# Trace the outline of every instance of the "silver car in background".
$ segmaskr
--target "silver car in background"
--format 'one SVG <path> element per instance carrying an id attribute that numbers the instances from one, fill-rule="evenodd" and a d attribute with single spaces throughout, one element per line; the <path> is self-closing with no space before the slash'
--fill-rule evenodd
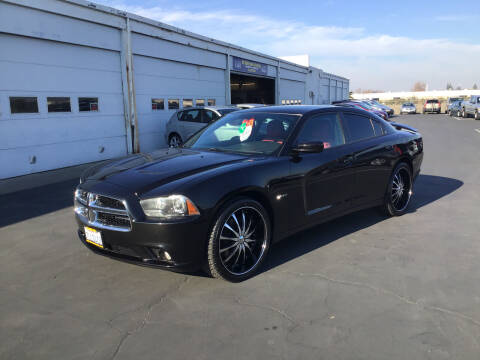
<path id="1" fill-rule="evenodd" d="M 400 110 L 400 114 L 416 114 L 417 111 L 416 108 L 415 104 L 414 104 L 410 102 L 405 102 L 407 103 L 403 103 Z"/>
<path id="2" fill-rule="evenodd" d="M 203 107 L 192 107 L 181 109 L 175 112 L 168 121 L 166 125 L 165 140 L 169 147 L 177 147 L 181 145 L 190 137 L 195 133 L 213 121 L 215 121 L 224 115 L 231 112 L 240 110 L 239 108 L 231 106 L 209 106 Z"/>

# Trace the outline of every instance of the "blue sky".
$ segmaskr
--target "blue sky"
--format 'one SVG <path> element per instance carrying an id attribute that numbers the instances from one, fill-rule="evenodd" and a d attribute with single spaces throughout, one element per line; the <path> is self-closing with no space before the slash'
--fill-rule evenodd
<path id="1" fill-rule="evenodd" d="M 405 0 L 395 6 L 393 1 L 361 1 L 305 0 L 300 2 L 290 1 L 261 1 L 247 0 L 226 2 L 217 0 L 193 1 L 145 0 L 97 0 L 97 2 L 157 20 L 204 35 L 276 56 L 309 54 L 311 64 L 328 71 L 351 78 L 351 89 L 409 90 L 415 81 L 425 81 L 431 89 L 444 89 L 447 82 L 469 89 L 476 82 L 480 87 L 480 6 L 478 1 L 417 1 Z"/>

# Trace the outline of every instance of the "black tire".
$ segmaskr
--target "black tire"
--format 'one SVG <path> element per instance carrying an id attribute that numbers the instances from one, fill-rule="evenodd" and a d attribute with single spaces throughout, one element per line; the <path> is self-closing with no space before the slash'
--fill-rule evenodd
<path id="1" fill-rule="evenodd" d="M 462 117 L 464 118 L 468 118 L 468 114 L 466 113 L 465 109 L 462 109 Z"/>
<path id="2" fill-rule="evenodd" d="M 271 224 L 267 211 L 259 202 L 248 198 L 238 198 L 224 206 L 219 213 L 208 239 L 207 254 L 207 273 L 213 277 L 220 278 L 232 282 L 241 282 L 255 275 L 268 254 L 271 238 Z M 254 226 L 253 231 L 250 226 Z"/>
<path id="3" fill-rule="evenodd" d="M 452 111 L 450 109 L 448 113 L 451 118 L 453 115 Z"/>
<path id="4" fill-rule="evenodd" d="M 461 117 L 461 113 L 460 110 L 457 110 L 457 117 Z"/>
<path id="5" fill-rule="evenodd" d="M 479 110 L 475 111 L 474 119 L 476 120 L 480 120 L 480 115 L 478 111 Z"/>
<path id="6" fill-rule="evenodd" d="M 182 140 L 180 136 L 176 133 L 171 133 L 169 137 L 169 141 L 168 146 L 171 147 L 180 147 L 182 144 Z"/>
<path id="7" fill-rule="evenodd" d="M 413 182 L 411 170 L 409 165 L 401 161 L 395 168 L 390 178 L 382 207 L 383 212 L 389 216 L 400 216 L 406 213 L 412 194 Z M 403 183 L 401 196 L 398 192 L 395 192 L 395 180 L 397 180 L 397 186 L 398 184 L 398 177 L 400 177 Z M 400 196 L 396 202 L 396 195 Z"/>

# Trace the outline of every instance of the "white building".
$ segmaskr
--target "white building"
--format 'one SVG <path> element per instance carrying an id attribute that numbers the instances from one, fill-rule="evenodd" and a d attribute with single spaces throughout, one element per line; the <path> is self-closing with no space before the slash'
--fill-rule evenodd
<path id="1" fill-rule="evenodd" d="M 325 104 L 348 97 L 349 80 L 309 66 L 303 66 L 223 42 L 215 40 L 174 27 L 111 8 L 80 0 L 0 0 L 0 179 L 118 157 L 137 151 L 148 151 L 165 146 L 164 133 L 165 123 L 178 107 L 206 104 L 222 105 L 241 102 L 260 102 L 282 104 Z"/>

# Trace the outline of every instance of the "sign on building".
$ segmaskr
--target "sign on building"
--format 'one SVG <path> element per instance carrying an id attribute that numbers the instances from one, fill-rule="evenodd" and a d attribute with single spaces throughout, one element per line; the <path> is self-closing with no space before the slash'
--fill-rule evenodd
<path id="1" fill-rule="evenodd" d="M 266 76 L 268 72 L 268 65 L 262 63 L 256 62 L 249 60 L 236 57 L 233 57 L 233 70 L 235 71 L 253 74 L 260 75 L 264 75 Z"/>

